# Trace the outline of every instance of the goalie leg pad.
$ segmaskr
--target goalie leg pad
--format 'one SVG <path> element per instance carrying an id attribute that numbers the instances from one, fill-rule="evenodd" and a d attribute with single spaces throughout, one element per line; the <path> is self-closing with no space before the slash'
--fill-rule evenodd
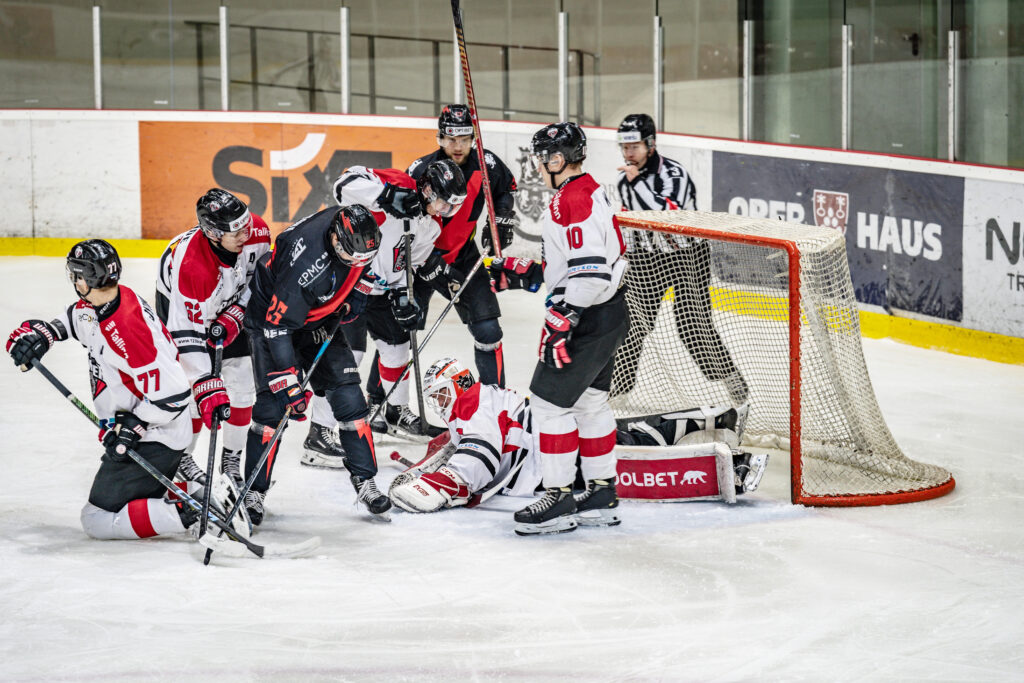
<path id="1" fill-rule="evenodd" d="M 467 484 L 450 468 L 443 466 L 436 471 L 404 478 L 397 486 L 393 485 L 389 491 L 392 502 L 403 510 L 422 513 L 434 512 L 443 508 L 464 505 L 469 501 L 470 493 Z"/>

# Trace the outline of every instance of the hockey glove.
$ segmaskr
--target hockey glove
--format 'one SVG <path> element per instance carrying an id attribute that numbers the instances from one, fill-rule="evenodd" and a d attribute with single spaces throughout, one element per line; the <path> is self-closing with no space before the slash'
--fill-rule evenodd
<path id="1" fill-rule="evenodd" d="M 514 214 L 507 216 L 496 215 L 497 230 L 501 248 L 503 250 L 509 247 L 513 241 L 515 229 L 519 224 L 519 218 Z M 486 253 L 493 254 L 493 243 L 492 232 L 488 224 L 488 228 L 481 234 L 481 243 Z"/>
<path id="2" fill-rule="evenodd" d="M 422 321 L 423 315 L 420 307 L 414 298 L 409 296 L 409 292 L 407 288 L 389 290 L 388 295 L 393 315 L 395 319 L 403 329 L 409 331 L 417 328 Z"/>
<path id="3" fill-rule="evenodd" d="M 497 291 L 501 291 L 505 289 L 522 289 L 532 292 L 537 292 L 543 280 L 543 267 L 538 263 L 529 259 L 510 257 L 494 258 L 488 267 L 488 272 Z"/>
<path id="4" fill-rule="evenodd" d="M 58 322 L 48 323 L 43 320 L 25 320 L 21 325 L 10 334 L 6 344 L 6 350 L 13 358 L 15 365 L 19 366 L 22 371 L 27 371 L 30 367 L 33 360 L 41 359 L 52 346 L 55 341 L 61 341 L 67 338 L 67 333 L 63 325 Z"/>
<path id="5" fill-rule="evenodd" d="M 218 341 L 222 341 L 224 347 L 230 346 L 237 338 L 240 332 L 245 311 L 243 307 L 237 304 L 232 304 L 219 314 L 210 327 L 208 335 L 207 344 L 214 349 Z"/>
<path id="6" fill-rule="evenodd" d="M 291 407 L 290 419 L 297 421 L 306 421 L 305 411 L 312 397 L 312 391 L 303 391 L 299 382 L 296 370 L 294 366 L 284 370 L 269 372 L 268 377 L 269 388 L 273 393 L 278 394 L 282 397 L 286 405 Z"/>
<path id="7" fill-rule="evenodd" d="M 116 462 L 125 462 L 130 458 L 127 454 L 129 449 L 135 450 L 137 445 L 144 435 L 148 425 L 129 411 L 117 411 L 115 415 L 114 426 L 103 434 L 102 439 L 106 454 L 109 459 Z"/>
<path id="8" fill-rule="evenodd" d="M 339 309 L 340 315 L 339 324 L 348 324 L 355 321 L 365 310 L 373 286 L 372 282 L 361 278 L 352 289 L 342 305 Z"/>
<path id="9" fill-rule="evenodd" d="M 434 250 L 416 272 L 425 282 L 446 287 L 452 295 L 460 289 L 465 279 L 465 275 L 444 261 L 441 250 Z"/>
<path id="10" fill-rule="evenodd" d="M 419 216 L 423 210 L 417 190 L 400 187 L 386 182 L 384 188 L 376 201 L 381 210 L 389 215 L 399 219 L 410 219 Z"/>
<path id="11" fill-rule="evenodd" d="M 209 376 L 194 383 L 192 388 L 194 397 L 202 417 L 203 423 L 208 429 L 212 429 L 212 419 L 215 413 L 221 421 L 227 420 L 230 416 L 229 398 L 221 378 L 214 376 Z"/>
<path id="12" fill-rule="evenodd" d="M 551 306 L 548 310 L 545 319 L 545 326 L 542 331 L 539 349 L 539 359 L 545 364 L 558 369 L 572 362 L 566 346 L 573 330 L 579 321 L 579 313 L 567 304 L 562 303 Z"/>

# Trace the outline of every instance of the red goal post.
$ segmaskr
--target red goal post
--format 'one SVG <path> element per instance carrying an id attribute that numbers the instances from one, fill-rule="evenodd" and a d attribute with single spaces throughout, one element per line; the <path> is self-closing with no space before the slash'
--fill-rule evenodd
<path id="1" fill-rule="evenodd" d="M 843 234 L 832 229 L 717 213 L 676 210 L 628 212 L 617 214 L 630 264 L 626 277 L 631 323 L 629 336 L 617 353 L 610 401 L 617 418 L 661 413 L 699 405 L 750 404 L 743 441 L 750 446 L 790 450 L 792 502 L 816 506 L 860 506 L 912 502 L 941 496 L 955 488 L 955 481 L 946 469 L 912 460 L 903 454 L 885 423 L 872 388 L 862 350 L 858 308 L 849 271 Z"/>

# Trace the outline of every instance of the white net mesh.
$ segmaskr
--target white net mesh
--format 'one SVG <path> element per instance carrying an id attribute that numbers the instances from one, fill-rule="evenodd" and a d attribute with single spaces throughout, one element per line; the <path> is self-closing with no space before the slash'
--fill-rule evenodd
<path id="1" fill-rule="evenodd" d="M 645 415 L 701 405 L 750 402 L 744 439 L 753 445 L 789 449 L 791 434 L 800 433 L 799 470 L 794 469 L 794 501 L 823 504 L 858 504 L 857 498 L 925 491 L 953 484 L 949 471 L 904 457 L 884 422 L 873 391 L 862 352 L 858 313 L 842 234 L 830 229 L 715 213 L 683 211 L 619 213 L 630 266 L 626 276 L 631 323 L 630 334 L 616 356 L 611 402 L 617 417 Z M 789 255 L 779 240 L 790 242 L 800 251 L 799 402 L 791 402 L 790 303 Z"/>

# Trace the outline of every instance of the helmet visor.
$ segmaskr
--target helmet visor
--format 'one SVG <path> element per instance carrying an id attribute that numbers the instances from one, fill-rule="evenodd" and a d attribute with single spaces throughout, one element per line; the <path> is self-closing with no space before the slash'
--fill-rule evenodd
<path id="1" fill-rule="evenodd" d="M 72 258 L 68 258 L 66 262 L 66 272 L 69 282 L 75 284 L 78 279 L 82 279 L 89 287 L 97 287 L 106 279 L 107 273 L 100 264 L 88 260 Z"/>
<path id="2" fill-rule="evenodd" d="M 431 185 L 427 184 L 424 188 L 423 193 L 428 205 L 432 210 L 434 215 L 438 215 L 445 218 L 450 218 L 456 214 L 466 199 L 466 195 L 452 195 L 447 200 L 442 198 L 436 193 Z"/>

